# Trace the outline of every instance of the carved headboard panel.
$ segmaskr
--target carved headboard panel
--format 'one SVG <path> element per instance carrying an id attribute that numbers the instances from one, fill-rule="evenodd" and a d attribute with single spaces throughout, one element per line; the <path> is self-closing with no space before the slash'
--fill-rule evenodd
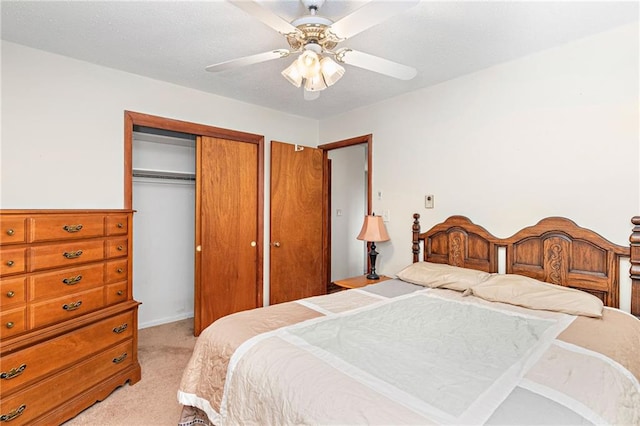
<path id="1" fill-rule="evenodd" d="M 542 220 L 533 226 L 522 229 L 511 237 L 503 240 L 506 246 L 506 272 L 527 276 L 551 283 L 580 289 L 591 293 L 602 299 L 607 306 L 619 307 L 619 257 L 630 255 L 629 247 L 621 246 L 612 243 L 593 231 L 580 227 L 569 219 L 558 217 L 550 217 Z"/>
<path id="2" fill-rule="evenodd" d="M 416 212 L 414 216 L 413 237 L 413 262 L 419 261 L 420 244 L 421 240 L 424 245 L 423 260 L 435 263 L 441 263 L 489 272 L 497 272 L 498 239 L 481 226 L 476 225 L 464 216 L 451 216 L 444 222 L 433 227 L 424 233 L 420 233 L 419 216 Z"/>
<path id="3" fill-rule="evenodd" d="M 494 273 L 498 271 L 498 249 L 503 246 L 506 252 L 506 273 L 519 274 L 554 284 L 580 289 L 596 295 L 608 306 L 619 307 L 619 295 L 620 257 L 630 257 L 630 247 L 614 244 L 595 232 L 579 226 L 569 219 L 558 217 L 552 217 L 541 220 L 536 225 L 524 228 L 508 238 L 501 239 L 494 236 L 484 228 L 475 224 L 463 216 L 452 216 L 423 233 L 420 232 L 419 214 L 414 214 L 412 251 L 413 255 L 413 262 L 424 261 L 447 264 Z M 421 260 L 420 253 L 420 245 L 421 241 L 424 249 Z"/>

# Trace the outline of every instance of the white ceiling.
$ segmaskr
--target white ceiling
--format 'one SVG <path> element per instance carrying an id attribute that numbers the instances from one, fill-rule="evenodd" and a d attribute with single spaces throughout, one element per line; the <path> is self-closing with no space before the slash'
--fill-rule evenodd
<path id="1" fill-rule="evenodd" d="M 347 65 L 345 75 L 338 83 L 322 92 L 319 100 L 303 101 L 302 92 L 286 81 L 279 73 L 293 61 L 290 57 L 215 74 L 203 70 L 207 65 L 288 46 L 284 37 L 242 10 L 225 1 L 17 1 L 1 0 L 1 36 L 5 40 L 97 64 L 299 115 L 320 119 L 428 86 L 637 20 L 639 12 L 639 1 L 425 1 L 341 43 L 339 47 L 349 47 L 414 67 L 419 71 L 417 77 L 409 81 L 402 81 Z M 319 13 L 335 21 L 366 3 L 361 1 L 327 0 Z M 263 5 L 289 21 L 304 14 L 304 6 L 297 0 L 264 1 Z"/>

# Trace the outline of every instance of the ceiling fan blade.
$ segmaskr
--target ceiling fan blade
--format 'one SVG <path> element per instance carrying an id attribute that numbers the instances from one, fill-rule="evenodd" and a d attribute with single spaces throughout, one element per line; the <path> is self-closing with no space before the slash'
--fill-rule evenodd
<path id="1" fill-rule="evenodd" d="M 229 0 L 229 2 L 253 16 L 261 21 L 265 24 L 282 34 L 287 34 L 297 32 L 298 29 L 282 18 L 269 10 L 270 9 L 265 8 L 255 1 L 251 0 Z"/>
<path id="2" fill-rule="evenodd" d="M 278 49 L 275 50 L 252 55 L 227 61 L 220 63 L 207 66 L 204 70 L 211 72 L 219 72 L 267 61 L 286 57 L 290 55 L 290 51 L 285 49 Z"/>
<path id="3" fill-rule="evenodd" d="M 340 39 L 346 39 L 352 37 L 365 30 L 382 22 L 392 16 L 402 12 L 417 4 L 421 0 L 405 0 L 401 1 L 370 1 L 363 6 L 352 13 L 333 23 L 330 27 L 331 32 Z"/>
<path id="4" fill-rule="evenodd" d="M 346 48 L 336 51 L 336 60 L 351 65 L 403 80 L 409 80 L 413 78 L 418 74 L 415 68 L 400 64 L 380 57 Z"/>

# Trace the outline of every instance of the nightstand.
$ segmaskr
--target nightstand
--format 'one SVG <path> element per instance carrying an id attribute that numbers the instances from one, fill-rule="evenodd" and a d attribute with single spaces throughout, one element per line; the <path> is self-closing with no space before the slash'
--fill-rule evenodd
<path id="1" fill-rule="evenodd" d="M 334 281 L 334 284 L 344 289 L 350 289 L 363 287 L 367 285 L 374 284 L 391 279 L 391 277 L 380 275 L 380 279 L 376 280 L 367 279 L 365 275 L 361 275 L 355 277 L 347 278 Z"/>

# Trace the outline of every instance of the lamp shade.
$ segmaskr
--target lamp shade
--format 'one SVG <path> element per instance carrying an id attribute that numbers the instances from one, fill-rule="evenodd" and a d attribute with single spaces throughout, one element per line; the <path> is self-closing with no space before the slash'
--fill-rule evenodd
<path id="1" fill-rule="evenodd" d="M 363 225 L 361 230 L 356 239 L 366 241 L 373 242 L 378 242 L 387 241 L 390 239 L 385 227 L 382 216 L 369 215 L 365 216 Z"/>

